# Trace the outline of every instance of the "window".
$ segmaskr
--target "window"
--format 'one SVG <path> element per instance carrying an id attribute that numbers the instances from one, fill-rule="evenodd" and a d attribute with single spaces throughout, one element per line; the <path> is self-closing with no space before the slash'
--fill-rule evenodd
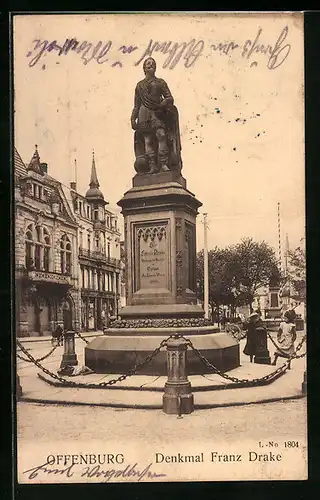
<path id="1" fill-rule="evenodd" d="M 109 260 L 110 258 L 110 252 L 111 248 L 110 243 L 109 241 L 107 244 L 107 256 Z"/>
<path id="2" fill-rule="evenodd" d="M 79 201 L 79 212 L 82 217 L 82 203 L 83 202 Z"/>
<path id="3" fill-rule="evenodd" d="M 98 251 L 100 250 L 100 240 L 99 235 L 96 235 L 95 238 L 95 250 Z"/>
<path id="4" fill-rule="evenodd" d="M 50 252 L 51 250 L 50 235 L 48 231 L 45 227 L 37 226 L 33 229 L 32 223 L 27 228 L 25 238 L 25 261 L 27 269 L 31 269 L 44 270 L 48 272 L 50 267 Z"/>
<path id="5" fill-rule="evenodd" d="M 91 243 L 90 234 L 88 234 L 87 239 L 87 244 L 88 250 L 90 253 L 90 249 Z"/>
<path id="6" fill-rule="evenodd" d="M 44 251 L 43 264 L 44 270 L 48 272 L 50 267 L 50 237 L 48 231 L 44 228 L 43 234 L 44 233 L 43 239 L 44 247 Z"/>
<path id="7" fill-rule="evenodd" d="M 81 268 L 81 274 L 82 280 L 81 287 L 84 288 L 85 288 L 85 275 L 84 268 Z"/>
<path id="8" fill-rule="evenodd" d="M 33 240 L 32 227 L 30 224 L 27 229 L 25 237 L 25 264 L 27 269 L 32 269 L 34 265 L 33 256 L 33 250 L 34 246 L 33 245 Z"/>
<path id="9" fill-rule="evenodd" d="M 61 269 L 61 273 L 64 274 L 71 274 L 71 256 L 72 252 L 71 245 L 69 237 L 65 234 L 66 235 L 63 235 L 60 241 L 60 253 Z"/>
<path id="10" fill-rule="evenodd" d="M 93 218 L 96 222 L 99 218 L 99 210 L 97 204 L 96 206 L 95 204 L 94 209 L 93 215 L 95 216 Z"/>
<path id="11" fill-rule="evenodd" d="M 87 208 L 87 217 L 90 218 L 90 207 L 89 206 L 85 207 Z"/>
<path id="12" fill-rule="evenodd" d="M 83 235 L 82 231 L 80 231 L 79 236 L 79 243 L 81 249 L 83 246 Z"/>
<path id="13" fill-rule="evenodd" d="M 40 270 L 42 266 L 41 265 L 41 257 L 42 251 L 41 246 L 41 230 L 40 226 L 36 226 L 36 233 L 35 252 L 35 269 Z"/>

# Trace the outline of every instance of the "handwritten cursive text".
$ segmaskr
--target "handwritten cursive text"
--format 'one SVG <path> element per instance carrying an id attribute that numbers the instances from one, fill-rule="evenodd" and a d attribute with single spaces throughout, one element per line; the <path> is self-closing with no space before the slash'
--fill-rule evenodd
<path id="1" fill-rule="evenodd" d="M 28 479 L 34 480 L 42 475 L 56 475 L 63 476 L 66 478 L 76 477 L 87 478 L 100 478 L 105 482 L 109 482 L 112 478 L 134 479 L 138 482 L 144 479 L 152 479 L 166 476 L 166 474 L 153 472 L 152 469 L 152 463 L 149 463 L 146 467 L 141 467 L 138 463 L 130 464 L 118 469 L 117 468 L 103 469 L 99 464 L 91 466 L 80 467 L 73 463 L 72 463 L 67 467 L 58 468 L 60 467 L 51 468 L 49 461 L 24 471 L 23 474 L 27 474 Z"/>

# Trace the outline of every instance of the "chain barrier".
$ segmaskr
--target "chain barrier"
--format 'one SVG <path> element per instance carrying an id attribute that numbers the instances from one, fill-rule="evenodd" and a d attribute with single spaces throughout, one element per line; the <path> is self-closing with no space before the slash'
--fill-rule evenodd
<path id="1" fill-rule="evenodd" d="M 142 361 L 136 365 L 126 373 L 122 375 L 115 379 L 112 379 L 106 382 L 102 382 L 98 384 L 92 383 L 85 384 L 64 379 L 64 378 L 52 372 L 46 368 L 41 365 L 39 361 L 34 358 L 22 345 L 17 339 L 18 345 L 23 352 L 30 360 L 32 362 L 47 375 L 60 382 L 66 387 L 89 388 L 107 388 L 117 383 L 122 381 L 131 376 L 148 364 L 160 351 L 167 343 L 168 339 L 175 337 L 173 334 L 166 339 L 161 341 L 158 347 L 151 353 Z"/>
<path id="2" fill-rule="evenodd" d="M 79 333 L 81 332 L 75 332 L 76 335 L 87 344 L 90 342 Z"/>
<path id="3" fill-rule="evenodd" d="M 304 336 L 299 343 L 296 348 L 294 353 L 292 354 L 291 359 L 298 359 L 303 357 L 306 356 L 307 352 L 304 353 L 299 355 L 295 354 L 302 348 L 302 346 L 306 340 L 306 335 L 304 335 Z M 277 351 L 285 357 L 287 358 L 288 356 L 286 352 L 282 350 L 280 346 L 278 345 L 277 344 L 268 331 L 267 334 L 273 345 L 276 347 Z"/>
<path id="4" fill-rule="evenodd" d="M 262 385 L 273 379 L 278 377 L 285 373 L 288 368 L 289 362 L 297 356 L 293 355 L 284 362 L 284 364 L 279 367 L 271 373 L 260 378 L 256 378 L 251 380 L 247 379 L 241 379 L 226 374 L 213 365 L 203 356 L 199 350 L 195 348 L 191 340 L 181 336 L 187 343 L 190 348 L 194 351 L 204 365 L 210 370 L 219 375 L 225 379 L 230 381 L 238 385 L 245 386 L 257 386 Z M 302 349 L 301 348 L 305 339 L 304 337 L 295 351 Z"/>
<path id="5" fill-rule="evenodd" d="M 35 361 L 39 362 L 44 360 L 50 356 L 59 346 L 60 345 L 56 345 L 45 355 L 40 358 L 36 359 Z M 33 360 L 29 359 L 27 359 L 17 353 L 16 352 L 17 357 L 21 360 L 25 362 L 33 362 Z M 17 340 L 19 346 L 21 350 L 23 350 L 21 347 L 22 344 Z M 27 350 L 26 352 L 29 354 Z"/>
<path id="6" fill-rule="evenodd" d="M 58 347 L 56 346 L 46 355 L 36 360 L 23 346 L 17 338 L 17 343 L 22 352 L 30 359 L 25 361 L 32 362 L 47 375 L 63 384 L 64 386 L 82 388 L 107 388 L 135 374 L 145 366 L 159 353 L 161 349 L 167 345 L 167 341 L 171 338 L 181 338 L 185 340 L 188 346 L 198 357 L 203 364 L 211 371 L 219 375 L 223 378 L 241 386 L 259 386 L 285 373 L 291 360 L 304 357 L 306 353 L 299 355 L 296 354 L 301 348 L 306 339 L 306 334 L 298 345 L 294 354 L 287 358 L 285 363 L 269 374 L 259 378 L 251 379 L 242 379 L 226 374 L 210 363 L 193 344 L 191 340 L 181 335 L 171 335 L 166 339 L 161 341 L 158 347 L 142 361 L 136 365 L 126 373 L 115 379 L 112 379 L 106 382 L 102 382 L 98 384 L 92 383 L 86 384 L 67 380 L 44 367 L 39 362 L 46 358 Z M 25 360 L 21 355 L 17 354 L 18 358 Z M 269 337 L 272 341 L 276 345 L 271 337 L 268 332 Z"/>

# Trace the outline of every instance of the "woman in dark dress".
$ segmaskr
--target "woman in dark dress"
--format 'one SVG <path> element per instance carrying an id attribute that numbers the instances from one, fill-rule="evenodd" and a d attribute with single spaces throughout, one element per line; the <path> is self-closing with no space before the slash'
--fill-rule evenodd
<path id="1" fill-rule="evenodd" d="M 243 329 L 247 330 L 247 339 L 245 347 L 243 353 L 246 355 L 250 356 L 250 362 L 252 362 L 255 355 L 256 355 L 258 346 L 257 339 L 257 330 L 263 326 L 261 319 L 258 313 L 254 312 L 248 317 L 248 321 L 243 324 Z"/>

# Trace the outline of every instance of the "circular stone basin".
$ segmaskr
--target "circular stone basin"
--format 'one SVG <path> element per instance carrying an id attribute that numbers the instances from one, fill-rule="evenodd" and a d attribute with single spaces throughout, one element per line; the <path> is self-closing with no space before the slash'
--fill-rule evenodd
<path id="1" fill-rule="evenodd" d="M 240 365 L 239 344 L 236 340 L 227 334 L 219 332 L 218 328 L 210 326 L 209 327 L 169 328 L 157 328 L 107 329 L 104 335 L 96 338 L 85 346 L 85 365 L 98 373 L 119 374 L 126 373 L 139 363 L 143 361 L 160 345 L 161 341 L 174 334 L 180 334 L 188 338 L 207 360 L 221 371 L 232 370 Z M 142 367 L 136 374 L 156 375 L 167 375 L 167 355 L 166 350 L 164 346 L 150 362 Z M 203 363 L 194 351 L 188 346 L 186 371 L 190 375 L 212 373 Z"/>

